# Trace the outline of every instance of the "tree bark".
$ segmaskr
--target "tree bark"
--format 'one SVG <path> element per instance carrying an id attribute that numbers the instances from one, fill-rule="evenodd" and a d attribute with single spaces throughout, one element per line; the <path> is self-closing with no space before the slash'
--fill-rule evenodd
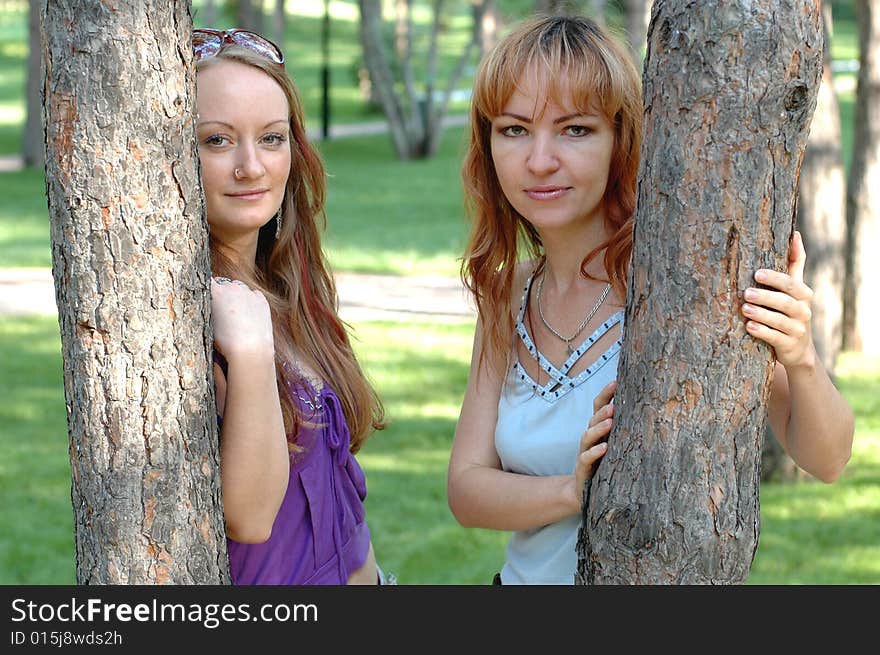
<path id="1" fill-rule="evenodd" d="M 845 179 L 841 148 L 841 129 L 838 103 L 834 88 L 830 54 L 831 32 L 830 6 L 825 4 L 822 11 L 824 34 L 823 75 L 812 120 L 798 185 L 797 223 L 804 239 L 807 256 L 804 279 L 814 292 L 812 311 L 812 335 L 820 360 L 833 378 L 837 359 L 841 346 L 846 227 L 845 220 Z M 761 481 L 787 481 L 810 478 L 784 451 L 768 425 L 762 450 Z"/>
<path id="2" fill-rule="evenodd" d="M 872 250 L 880 240 L 880 122 L 880 4 L 875 0 L 856 0 L 856 12 L 859 29 L 860 62 L 856 100 L 853 145 L 847 188 L 847 277 L 845 297 L 845 349 L 880 357 L 880 305 L 877 301 L 876 283 L 880 278 L 880 260 Z"/>
<path id="3" fill-rule="evenodd" d="M 193 124 L 194 81 L 190 43 L 191 19 L 187 0 L 117 0 L 110 9 L 102 0 L 53 0 L 43 5 L 42 33 L 47 74 L 44 102 L 47 140 L 47 185 L 54 277 L 62 344 L 72 482 L 78 584 L 224 583 L 229 579 L 219 477 L 219 456 L 210 359 L 211 348 L 209 280 L 210 266 Z"/>
<path id="4" fill-rule="evenodd" d="M 761 267 L 784 269 L 793 226 L 797 180 L 821 73 L 822 39 L 817 3 L 810 0 L 731 2 L 724 0 L 656 0 L 649 31 L 645 75 L 645 137 L 642 148 L 634 238 L 614 427 L 587 499 L 578 544 L 577 584 L 742 584 L 747 578 L 758 542 L 760 454 L 773 361 L 770 347 L 747 335 L 739 309 L 743 289 L 754 284 L 753 272 Z"/>
<path id="5" fill-rule="evenodd" d="M 45 149 L 41 115 L 42 107 L 40 92 L 42 85 L 42 74 L 40 35 L 40 6 L 41 0 L 29 0 L 28 11 L 29 39 L 29 50 L 27 62 L 26 119 L 23 136 L 22 152 L 24 165 L 30 167 L 43 168 L 45 164 Z"/>

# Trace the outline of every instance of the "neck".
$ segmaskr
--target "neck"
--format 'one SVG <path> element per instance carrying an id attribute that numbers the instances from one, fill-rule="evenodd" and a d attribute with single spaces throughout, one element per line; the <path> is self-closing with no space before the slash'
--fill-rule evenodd
<path id="1" fill-rule="evenodd" d="M 547 284 L 564 293 L 568 289 L 584 279 L 581 273 L 581 263 L 587 254 L 610 237 L 609 231 L 604 228 L 600 230 L 581 230 L 576 233 L 559 234 L 541 235 L 545 254 L 545 264 Z M 587 272 L 600 280 L 608 276 L 604 267 L 604 252 L 600 252 L 587 264 Z M 572 248 L 571 243 L 582 244 L 577 248 Z"/>

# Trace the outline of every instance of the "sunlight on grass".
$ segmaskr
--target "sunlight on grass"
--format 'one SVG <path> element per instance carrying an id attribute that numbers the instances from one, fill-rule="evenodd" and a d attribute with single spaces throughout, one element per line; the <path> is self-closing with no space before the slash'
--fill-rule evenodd
<path id="1" fill-rule="evenodd" d="M 0 105 L 0 124 L 14 125 L 23 123 L 25 119 L 25 108 L 23 104 L 19 103 L 11 104 L 5 103 Z"/>

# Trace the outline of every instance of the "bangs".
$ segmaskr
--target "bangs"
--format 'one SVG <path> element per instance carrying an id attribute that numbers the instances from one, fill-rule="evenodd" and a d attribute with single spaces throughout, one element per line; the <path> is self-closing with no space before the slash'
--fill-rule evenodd
<path id="1" fill-rule="evenodd" d="M 604 45 L 595 39 L 588 40 L 582 32 L 566 29 L 565 24 L 550 24 L 541 29 L 525 29 L 505 48 L 493 52 L 485 61 L 479 72 L 472 102 L 476 111 L 490 120 L 500 115 L 513 94 L 526 79 L 535 83 L 539 91 L 538 96 L 552 100 L 562 107 L 570 102 L 578 112 L 587 113 L 598 110 L 613 124 L 618 113 L 626 102 L 627 92 L 623 82 L 628 77 L 609 68 L 609 63 L 618 61 Z"/>

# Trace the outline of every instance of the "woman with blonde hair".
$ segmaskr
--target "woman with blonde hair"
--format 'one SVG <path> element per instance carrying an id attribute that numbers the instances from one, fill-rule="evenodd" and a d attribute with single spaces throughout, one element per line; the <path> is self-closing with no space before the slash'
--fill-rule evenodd
<path id="1" fill-rule="evenodd" d="M 511 531 L 504 565 L 494 581 L 500 584 L 573 584 L 577 562 L 576 543 L 581 520 L 581 491 L 606 451 L 605 440 L 610 432 L 630 259 L 643 109 L 639 76 L 624 45 L 588 18 L 554 15 L 528 20 L 503 39 L 482 61 L 474 82 L 469 143 L 462 174 L 472 227 L 462 266 L 462 277 L 475 298 L 479 313 L 469 380 L 456 430 L 448 471 L 448 504 L 463 526 Z M 851 410 L 829 379 L 815 353 L 809 333 L 811 291 L 802 280 L 805 253 L 797 232 L 792 243 L 788 273 L 761 270 L 755 277 L 768 288 L 746 290 L 743 311 L 749 333 L 773 346 L 778 360 L 769 405 L 769 419 L 778 439 L 799 465 L 823 480 L 835 480 L 849 459 L 854 428 Z"/>

